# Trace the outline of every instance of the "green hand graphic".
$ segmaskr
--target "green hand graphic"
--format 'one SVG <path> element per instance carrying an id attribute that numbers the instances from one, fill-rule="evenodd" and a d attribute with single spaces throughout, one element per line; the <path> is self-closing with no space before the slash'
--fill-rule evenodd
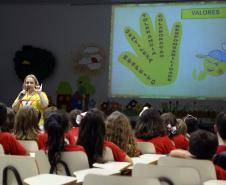
<path id="1" fill-rule="evenodd" d="M 175 22 L 172 27 L 171 33 L 169 33 L 164 15 L 160 13 L 156 16 L 155 25 L 155 30 L 150 17 L 147 13 L 143 13 L 140 17 L 140 25 L 141 37 L 133 29 L 129 27 L 125 27 L 124 31 L 128 42 L 135 51 L 136 55 L 128 51 L 123 52 L 119 55 L 118 60 L 137 76 L 143 83 L 147 85 L 156 86 L 167 85 L 172 83 L 176 80 L 178 72 L 179 58 L 179 53 L 180 43 L 182 32 L 182 26 L 180 22 Z"/>

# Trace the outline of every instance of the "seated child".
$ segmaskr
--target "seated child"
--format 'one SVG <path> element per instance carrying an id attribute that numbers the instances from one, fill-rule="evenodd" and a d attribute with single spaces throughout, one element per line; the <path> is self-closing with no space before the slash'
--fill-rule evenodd
<path id="1" fill-rule="evenodd" d="M 187 150 L 189 142 L 183 134 L 179 134 L 178 131 L 178 123 L 176 119 L 175 115 L 170 112 L 160 115 L 163 121 L 164 126 L 167 128 L 169 138 L 175 143 L 175 147 L 179 149 L 183 149 Z"/>
<path id="2" fill-rule="evenodd" d="M 7 109 L 5 105 L 6 104 L 0 103 L 0 143 L 3 147 L 4 151 L 5 154 L 16 155 L 26 155 L 28 154 L 25 148 L 17 141 L 15 136 L 12 134 L 8 132 L 5 132 L 3 128 L 2 130 L 4 124 L 5 124 L 7 117 Z"/>
<path id="3" fill-rule="evenodd" d="M 70 127 L 67 133 L 67 134 L 69 138 L 73 138 L 74 142 L 76 143 L 76 142 L 78 135 L 79 129 L 80 119 L 78 118 L 79 116 L 82 117 L 82 115 L 79 115 L 83 113 L 81 111 L 77 109 L 74 109 L 69 113 L 69 117 Z"/>
<path id="4" fill-rule="evenodd" d="M 113 143 L 109 141 L 105 140 L 106 132 L 104 116 L 103 112 L 97 109 L 92 109 L 88 111 L 87 112 L 81 120 L 77 142 L 77 144 L 83 146 L 88 157 L 90 167 L 92 167 L 93 163 L 97 162 L 102 163 L 100 162 L 105 162 L 104 159 L 104 155 L 105 147 L 107 147 L 111 148 L 113 155 L 115 161 L 119 161 L 130 162 L 132 163 L 132 159 L 122 150 L 116 145 Z"/>
<path id="5" fill-rule="evenodd" d="M 189 141 L 190 138 L 190 134 L 188 134 L 187 129 L 188 131 L 187 126 L 183 119 L 177 119 L 178 127 L 177 125 L 178 129 L 178 134 L 181 134 L 185 136 L 188 141 Z"/>
<path id="6" fill-rule="evenodd" d="M 191 134 L 189 145 L 189 151 L 179 149 L 177 150 L 173 150 L 170 154 L 170 156 L 175 157 L 203 159 L 208 160 L 212 160 L 213 157 L 216 151 L 218 144 L 217 136 L 214 134 L 208 131 L 204 130 L 197 130 Z M 217 177 L 217 179 L 222 180 L 226 180 L 226 170 L 222 169 L 220 166 L 216 165 L 215 166 Z"/>
<path id="7" fill-rule="evenodd" d="M 128 156 L 133 157 L 139 156 L 140 155 L 140 151 L 138 150 L 134 135 L 131 127 L 130 122 L 126 115 L 118 111 L 114 111 L 114 112 L 110 114 L 107 118 L 105 122 L 106 124 L 106 138 L 107 140 L 112 142 L 118 146 L 124 151 L 126 152 Z"/>
<path id="8" fill-rule="evenodd" d="M 141 112 L 136 125 L 135 132 L 136 141 L 139 142 L 150 142 L 154 144 L 156 151 L 156 153 L 161 154 L 166 154 L 170 153 L 170 151 L 175 149 L 174 143 L 170 140 L 167 134 L 166 129 L 163 124 L 160 116 L 160 112 L 159 111 L 155 109 L 148 108 L 146 109 L 145 109 Z"/>
<path id="9" fill-rule="evenodd" d="M 47 134 L 47 140 L 45 148 L 46 151 L 47 149 L 48 157 L 49 161 L 52 167 L 55 169 L 57 163 L 61 158 L 61 152 L 66 151 L 83 151 L 84 153 L 84 148 L 81 146 L 77 145 L 73 145 L 66 143 L 65 142 L 65 134 L 67 131 L 69 127 L 69 121 L 66 113 L 65 113 L 61 111 L 55 111 L 57 112 L 52 112 L 45 121 L 44 126 L 44 128 Z"/>

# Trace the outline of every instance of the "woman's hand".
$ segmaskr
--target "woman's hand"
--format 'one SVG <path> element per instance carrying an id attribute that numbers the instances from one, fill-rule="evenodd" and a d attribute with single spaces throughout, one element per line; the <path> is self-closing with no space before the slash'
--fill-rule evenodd
<path id="1" fill-rule="evenodd" d="M 42 84 L 39 86 L 35 86 L 35 90 L 39 95 L 42 91 Z"/>

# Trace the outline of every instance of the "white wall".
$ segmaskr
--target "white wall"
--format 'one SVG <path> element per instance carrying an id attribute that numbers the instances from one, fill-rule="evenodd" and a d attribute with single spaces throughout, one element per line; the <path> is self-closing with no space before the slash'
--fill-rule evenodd
<path id="1" fill-rule="evenodd" d="M 16 75 L 13 62 L 13 57 L 16 51 L 21 49 L 22 45 L 30 45 L 51 51 L 57 60 L 57 65 L 55 69 L 54 74 L 43 82 L 43 89 L 50 95 L 55 99 L 55 93 L 58 83 L 63 80 L 70 81 L 75 91 L 76 87 L 76 81 L 78 77 L 73 68 L 73 62 L 74 56 L 88 45 L 96 45 L 103 49 L 106 63 L 104 71 L 101 72 L 104 73 L 91 78 L 96 87 L 96 95 L 93 97 L 99 102 L 105 100 L 107 97 L 107 92 L 108 62 L 110 35 L 110 24 L 111 6 L 81 6 L 59 5 L 0 5 L 0 78 L 1 87 L 0 94 L 0 101 L 4 102 L 8 105 L 10 105 L 21 89 L 22 83 Z"/>

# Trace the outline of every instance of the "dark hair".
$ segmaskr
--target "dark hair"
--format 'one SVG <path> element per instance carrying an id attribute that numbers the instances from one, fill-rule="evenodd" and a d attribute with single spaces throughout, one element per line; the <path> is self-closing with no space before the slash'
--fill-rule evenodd
<path id="1" fill-rule="evenodd" d="M 158 136 L 162 136 L 166 134 L 166 130 L 164 126 L 163 125 L 162 120 L 160 116 L 160 112 L 156 109 L 149 109 L 151 108 L 147 109 L 142 113 L 138 119 L 135 130 L 135 136 L 138 138 L 146 139 L 150 139 Z"/>
<path id="2" fill-rule="evenodd" d="M 50 114 L 53 112 L 56 112 L 57 111 L 57 107 L 55 106 L 51 106 L 47 108 L 46 108 L 43 113 L 43 118 L 45 122 L 45 118 L 46 120 L 49 115 Z"/>
<path id="3" fill-rule="evenodd" d="M 72 109 L 74 110 L 70 111 L 69 116 L 70 123 L 72 127 L 75 126 L 73 127 L 78 127 L 79 126 L 76 122 L 77 115 L 81 114 L 82 112 L 78 109 Z"/>
<path id="4" fill-rule="evenodd" d="M 198 159 L 204 159 L 211 160 L 216 151 L 218 144 L 218 140 L 216 135 L 208 131 L 200 129 L 192 133 L 190 137 L 189 146 L 189 152 L 193 155 Z"/>
<path id="5" fill-rule="evenodd" d="M 67 114 L 61 111 L 57 111 L 49 114 L 49 115 L 46 119 L 44 124 L 44 128 L 48 135 L 47 145 L 48 153 L 48 158 L 51 165 L 51 166 L 55 168 L 58 160 L 60 160 L 61 156 L 61 152 L 64 151 L 64 134 L 68 129 L 69 123 L 68 119 Z"/>
<path id="6" fill-rule="evenodd" d="M 79 134 L 78 137 L 77 144 L 83 146 L 85 150 L 89 160 L 89 162 L 90 168 L 94 162 L 102 162 L 103 160 L 104 145 L 105 131 L 104 115 L 103 114 L 100 110 L 96 109 L 93 109 L 87 112 L 87 113 L 81 121 L 80 126 Z"/>
<path id="7" fill-rule="evenodd" d="M 184 119 L 185 124 L 186 122 L 187 128 L 187 132 L 190 134 L 195 131 L 199 129 L 199 122 L 197 118 L 191 115 L 187 115 Z"/>
<path id="8" fill-rule="evenodd" d="M 221 167 L 225 170 L 226 170 L 226 151 L 221 152 L 220 154 L 218 154 L 215 156 L 213 161 L 215 165 L 217 165 Z"/>
<path id="9" fill-rule="evenodd" d="M 176 135 L 178 133 L 177 130 L 177 122 L 176 117 L 173 113 L 169 112 L 167 113 L 163 113 L 161 116 L 163 123 L 163 124 L 167 129 L 168 135 L 171 136 Z"/>
<path id="10" fill-rule="evenodd" d="M 7 109 L 5 104 L 0 102 L 0 128 L 3 128 L 1 127 L 5 124 L 7 117 Z"/>
<path id="11" fill-rule="evenodd" d="M 218 132 L 220 136 L 223 140 L 226 140 L 226 114 L 225 112 L 221 112 L 217 115 L 216 120 L 217 121 L 215 121 Z"/>
<path id="12" fill-rule="evenodd" d="M 13 132 L 14 125 L 15 119 L 15 113 L 13 109 L 8 107 L 7 108 L 7 118 L 5 122 L 6 123 L 2 125 L 1 131 L 6 132 Z"/>

